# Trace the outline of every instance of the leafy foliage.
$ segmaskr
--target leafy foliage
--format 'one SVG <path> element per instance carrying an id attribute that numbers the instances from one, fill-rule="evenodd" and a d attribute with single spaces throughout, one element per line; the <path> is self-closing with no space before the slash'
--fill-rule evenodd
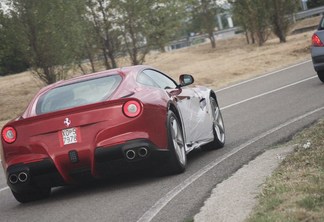
<path id="1" fill-rule="evenodd" d="M 256 40 L 261 47 L 266 41 L 270 33 L 270 18 L 271 16 L 269 12 L 270 5 L 268 0 L 264 1 L 265 0 L 242 0 L 238 1 L 230 1 L 233 5 L 233 14 L 236 20 L 248 34 L 250 34 L 253 44 Z"/>
<path id="2" fill-rule="evenodd" d="M 118 16 L 116 19 L 117 23 L 115 24 L 120 28 L 122 35 L 122 41 L 123 51 L 127 52 L 133 65 L 141 64 L 145 61 L 145 57 L 149 50 L 157 48 L 163 51 L 166 44 L 171 38 L 176 31 L 180 23 L 179 23 L 182 13 L 181 14 L 183 5 L 179 0 L 171 1 L 161 0 L 157 2 L 148 0 L 125 0 L 121 1 L 111 1 L 115 3 L 116 11 Z"/>
<path id="3" fill-rule="evenodd" d="M 102 61 L 106 69 L 118 67 L 117 57 L 126 53 L 129 55 L 132 64 L 142 64 L 147 53 L 152 49 L 164 50 L 165 45 L 176 35 L 183 13 L 183 2 L 178 0 L 173 1 L 161 0 L 156 2 L 145 0 L 72 0 L 68 1 L 60 0 L 45 1 L 31 0 L 7 0 L 6 2 L 9 6 L 8 19 L 12 25 L 10 32 L 14 37 L 12 41 L 19 44 L 15 45 L 6 44 L 8 50 L 1 49 L 1 53 L 6 54 L 0 58 L 10 57 L 10 53 L 17 53 L 18 48 L 21 52 L 20 59 L 27 62 L 44 82 L 49 84 L 65 78 L 72 65 L 77 65 L 84 73 L 88 73 L 82 61 L 88 59 L 91 64 L 91 72 L 97 71 L 95 61 L 98 59 Z M 6 39 L 2 42 L 11 41 L 11 39 Z M 5 34 L 1 37 L 7 38 Z M 0 32 L 5 30 L 1 28 Z M 6 68 L 2 65 L 2 69 Z"/>
<path id="4" fill-rule="evenodd" d="M 17 33 L 13 32 L 13 28 L 15 24 L 12 22 L 13 21 L 0 10 L 0 43 L 1 41 L 0 48 L 0 75 L 4 75 L 12 73 L 22 72 L 28 68 L 28 63 L 22 54 L 22 47 L 19 42 L 15 41 L 17 37 Z"/>
<path id="5" fill-rule="evenodd" d="M 83 9 L 80 6 L 83 0 L 71 0 L 67 2 L 63 0 L 59 0 L 47 1 L 45 5 L 43 1 L 33 0 L 13 0 L 11 6 L 10 15 L 15 25 L 14 32 L 18 34 L 16 42 L 21 42 L 24 56 L 34 71 L 45 83 L 49 84 L 65 78 L 67 70 L 69 70 L 69 66 L 75 61 L 83 41 L 81 33 L 81 25 L 79 16 Z"/>
<path id="6" fill-rule="evenodd" d="M 121 33 L 119 31 L 115 26 L 116 18 L 115 2 L 111 1 L 101 0 L 87 0 L 86 8 L 88 17 L 90 22 L 89 33 L 84 33 L 90 39 L 88 47 L 90 53 L 92 52 L 91 47 L 95 44 L 100 49 L 101 53 L 104 63 L 106 69 L 115 68 L 117 67 L 116 55 L 120 49 L 120 45 L 121 43 L 119 37 Z M 96 36 L 91 35 L 91 29 Z M 91 39 L 95 41 L 93 43 Z"/>
<path id="7" fill-rule="evenodd" d="M 265 43 L 271 31 L 279 38 L 280 42 L 286 42 L 286 36 L 290 26 L 291 22 L 289 15 L 293 14 L 297 9 L 299 5 L 299 0 L 243 0 L 237 1 L 233 0 L 229 2 L 231 2 L 233 6 L 233 12 L 236 22 L 240 24 L 241 26 L 247 34 L 248 44 L 250 36 L 253 44 L 256 40 L 259 46 L 261 46 Z"/>
<path id="8" fill-rule="evenodd" d="M 214 34 L 215 29 L 217 25 L 216 22 L 216 16 L 221 10 L 221 9 L 215 0 L 203 0 L 195 1 L 197 0 L 192 0 L 191 2 L 191 6 L 192 6 L 190 10 L 192 15 L 192 28 L 200 32 L 207 33 L 210 40 L 210 41 L 212 48 L 216 48 L 216 40 Z"/>
<path id="9" fill-rule="evenodd" d="M 271 20 L 272 30 L 274 34 L 278 37 L 281 43 L 286 42 L 286 36 L 292 21 L 291 16 L 292 18 L 292 15 L 297 9 L 299 5 L 299 1 L 297 0 L 273 0 L 272 3 L 272 7 L 270 7 L 270 11 L 271 17 L 270 15 Z"/>

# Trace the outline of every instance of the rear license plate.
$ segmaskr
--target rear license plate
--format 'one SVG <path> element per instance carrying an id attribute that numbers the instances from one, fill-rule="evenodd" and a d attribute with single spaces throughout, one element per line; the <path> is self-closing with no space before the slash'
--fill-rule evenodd
<path id="1" fill-rule="evenodd" d="M 72 144 L 80 142 L 80 138 L 79 129 L 77 128 L 70 128 L 66 129 L 63 129 L 61 132 L 61 145 L 65 145 Z"/>

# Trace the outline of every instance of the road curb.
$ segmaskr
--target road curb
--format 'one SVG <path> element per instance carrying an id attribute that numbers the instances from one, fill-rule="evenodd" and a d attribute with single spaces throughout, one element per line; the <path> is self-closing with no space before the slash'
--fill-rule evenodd
<path id="1" fill-rule="evenodd" d="M 226 180 L 219 184 L 214 188 L 210 197 L 204 202 L 204 206 L 200 210 L 200 211 L 194 218 L 194 222 L 202 222 L 206 221 L 213 222 L 217 222 L 221 221 L 226 222 L 235 222 L 244 221 L 250 214 L 257 202 L 257 195 L 261 192 L 262 186 L 268 176 L 270 176 L 286 156 L 293 151 L 294 146 L 283 146 L 278 148 L 269 150 L 265 152 L 241 168 Z"/>

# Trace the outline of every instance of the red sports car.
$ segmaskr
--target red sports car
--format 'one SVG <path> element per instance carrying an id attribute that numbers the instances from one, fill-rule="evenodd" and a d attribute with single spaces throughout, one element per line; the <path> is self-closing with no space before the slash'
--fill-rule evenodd
<path id="1" fill-rule="evenodd" d="M 98 178 L 120 172 L 152 166 L 160 167 L 169 173 L 180 173 L 184 171 L 186 166 L 186 154 L 199 147 L 214 149 L 223 147 L 225 142 L 225 131 L 222 117 L 215 92 L 205 87 L 186 87 L 194 82 L 192 75 L 181 75 L 179 84 L 162 72 L 147 66 L 134 66 L 124 68 L 114 69 L 82 76 L 65 81 L 61 81 L 41 89 L 32 100 L 25 111 L 21 116 L 5 125 L 1 132 L 1 139 L 2 145 L 1 154 L 2 164 L 7 177 L 7 182 L 15 198 L 22 203 L 47 197 L 52 187 L 79 182 L 89 178 Z"/>

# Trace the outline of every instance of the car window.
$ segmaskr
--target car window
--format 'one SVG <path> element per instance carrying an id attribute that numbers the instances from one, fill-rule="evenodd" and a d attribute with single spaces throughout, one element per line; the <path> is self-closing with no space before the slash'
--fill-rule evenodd
<path id="1" fill-rule="evenodd" d="M 109 97 L 116 89 L 119 85 L 122 79 L 121 75 L 113 75 L 111 76 L 103 77 L 74 83 L 58 87 L 51 90 L 46 93 L 39 98 L 36 105 L 36 113 L 37 115 L 56 111 L 75 107 L 98 102 L 103 101 Z"/>
<path id="2" fill-rule="evenodd" d="M 324 18 L 323 16 L 320 22 L 318 30 L 323 30 L 324 28 Z"/>
<path id="3" fill-rule="evenodd" d="M 144 85 L 155 87 L 159 88 L 159 87 L 150 76 L 143 72 L 142 72 L 138 75 L 137 79 L 137 83 L 138 82 Z"/>
<path id="4" fill-rule="evenodd" d="M 174 80 L 173 80 L 167 76 L 157 71 L 149 69 L 145 70 L 139 74 L 137 81 L 142 84 L 160 88 L 165 89 L 173 89 L 177 87 L 177 85 Z"/>

